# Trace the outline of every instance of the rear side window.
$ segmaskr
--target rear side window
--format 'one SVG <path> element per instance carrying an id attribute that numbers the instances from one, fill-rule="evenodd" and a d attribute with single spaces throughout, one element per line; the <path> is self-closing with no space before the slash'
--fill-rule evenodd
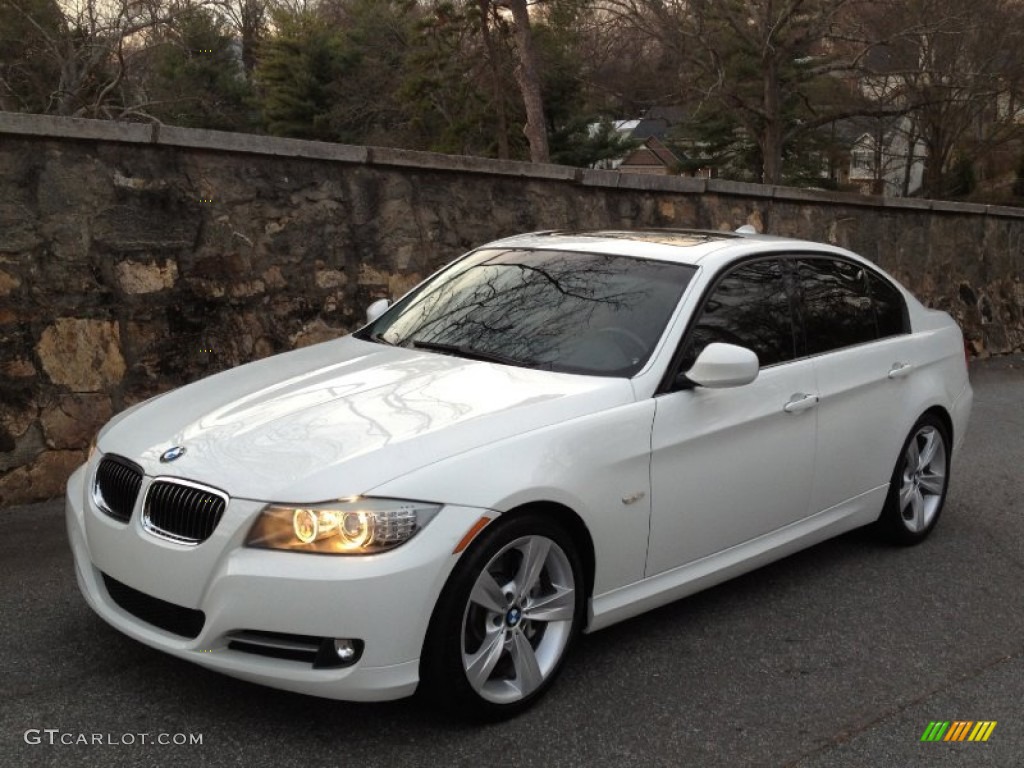
<path id="1" fill-rule="evenodd" d="M 778 260 L 770 259 L 747 263 L 726 274 L 716 285 L 706 302 L 688 336 L 684 349 L 680 370 L 685 371 L 692 366 L 700 352 L 710 343 L 717 342 L 742 346 L 755 352 L 762 367 L 790 360 L 795 357 L 795 334 L 789 293 L 781 264 Z"/>
<path id="2" fill-rule="evenodd" d="M 835 259 L 801 259 L 797 266 L 797 279 L 801 300 L 801 311 L 807 354 L 817 354 L 874 340 L 878 335 L 871 295 L 869 291 L 867 270 L 859 265 Z"/>
<path id="3" fill-rule="evenodd" d="M 879 338 L 907 333 L 909 329 L 905 302 L 903 296 L 895 286 L 880 276 L 869 271 L 868 276 L 869 287 L 874 306 Z"/>

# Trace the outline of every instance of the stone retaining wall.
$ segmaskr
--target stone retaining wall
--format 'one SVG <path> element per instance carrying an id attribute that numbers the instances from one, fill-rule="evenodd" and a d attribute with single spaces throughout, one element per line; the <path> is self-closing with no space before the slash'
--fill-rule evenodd
<path id="1" fill-rule="evenodd" d="M 957 316 L 976 354 L 1011 352 L 1024 345 L 1024 209 L 913 200 L 891 200 L 725 182 L 636 175 L 176 128 L 0 113 L 0 506 L 58 495 L 69 472 L 80 462 L 96 429 L 115 412 L 146 397 L 239 363 L 337 336 L 358 327 L 364 306 L 380 296 L 398 296 L 434 269 L 474 245 L 511 233 L 548 228 L 667 227 L 733 228 L 749 222 L 769 232 L 837 243 L 874 259 L 926 301 Z"/>

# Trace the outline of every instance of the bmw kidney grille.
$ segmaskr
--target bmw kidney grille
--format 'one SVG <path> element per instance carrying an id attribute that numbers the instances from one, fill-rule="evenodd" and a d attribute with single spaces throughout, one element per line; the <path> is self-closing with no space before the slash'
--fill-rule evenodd
<path id="1" fill-rule="evenodd" d="M 155 481 L 149 486 L 143 510 L 143 527 L 154 535 L 179 543 L 196 545 L 210 537 L 219 523 L 227 504 L 228 496 L 220 491 L 187 481 L 175 479 L 161 479 Z"/>
<path id="2" fill-rule="evenodd" d="M 108 455 L 101 460 L 97 469 L 93 487 L 93 499 L 99 509 L 110 517 L 121 522 L 129 521 L 140 490 L 143 474 L 141 468 L 128 460 L 118 456 Z"/>

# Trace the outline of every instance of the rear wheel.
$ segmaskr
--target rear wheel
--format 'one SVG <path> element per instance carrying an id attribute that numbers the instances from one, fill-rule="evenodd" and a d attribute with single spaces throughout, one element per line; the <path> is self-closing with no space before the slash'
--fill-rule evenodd
<path id="1" fill-rule="evenodd" d="M 948 486 L 950 463 L 950 441 L 946 427 L 940 419 L 931 414 L 926 414 L 915 425 L 905 442 L 893 474 L 886 503 L 878 522 L 879 529 L 889 539 L 899 544 L 910 545 L 923 541 L 935 527 L 943 507 Z"/>
<path id="2" fill-rule="evenodd" d="M 548 689 L 581 625 L 585 602 L 580 560 L 570 537 L 558 526 L 540 515 L 528 514 L 494 522 L 481 535 L 449 581 L 436 608 L 425 645 L 420 674 L 425 693 L 449 709 L 478 718 L 495 719 L 514 715 L 530 705 Z"/>

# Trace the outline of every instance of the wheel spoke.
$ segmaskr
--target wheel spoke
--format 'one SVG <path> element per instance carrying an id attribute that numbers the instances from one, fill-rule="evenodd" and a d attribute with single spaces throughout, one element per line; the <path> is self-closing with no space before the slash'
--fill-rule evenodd
<path id="1" fill-rule="evenodd" d="M 910 442 L 907 448 L 906 455 L 906 465 L 909 471 L 912 473 L 919 467 L 920 453 L 917 436 L 915 436 Z"/>
<path id="2" fill-rule="evenodd" d="M 575 610 L 575 589 L 556 586 L 556 592 L 550 595 L 543 596 L 530 602 L 523 610 L 523 618 L 528 620 L 544 622 L 561 621 L 572 621 Z"/>
<path id="3" fill-rule="evenodd" d="M 923 529 L 924 525 L 924 500 L 922 495 L 919 490 L 914 489 L 912 494 L 911 503 L 912 515 L 908 523 L 910 528 L 914 531 L 919 531 Z"/>
<path id="4" fill-rule="evenodd" d="M 522 600 L 538 583 L 551 546 L 550 540 L 544 538 L 534 537 L 529 539 L 523 551 L 523 559 L 515 579 L 517 587 L 517 597 Z"/>
<path id="5" fill-rule="evenodd" d="M 934 430 L 924 433 L 924 445 L 919 454 L 917 465 L 917 470 L 924 470 L 930 465 L 934 458 L 939 444 L 939 441 Z"/>
<path id="6" fill-rule="evenodd" d="M 921 476 L 920 481 L 920 489 L 923 491 L 933 495 L 942 495 L 944 484 L 944 475 L 937 473 L 929 473 Z"/>
<path id="7" fill-rule="evenodd" d="M 489 630 L 480 648 L 473 655 L 464 655 L 464 665 L 469 682 L 477 691 L 486 683 L 498 662 L 503 650 L 504 628 L 498 627 Z"/>
<path id="8" fill-rule="evenodd" d="M 912 483 L 905 480 L 900 488 L 899 495 L 899 508 L 905 519 L 906 516 L 906 511 L 912 500 L 915 493 L 915 489 Z"/>
<path id="9" fill-rule="evenodd" d="M 543 683 L 543 675 L 538 664 L 535 652 L 529 641 L 521 631 L 515 631 L 513 635 L 513 640 L 511 648 L 511 657 L 516 673 L 516 679 L 521 697 L 528 695 Z"/>
<path id="10" fill-rule="evenodd" d="M 485 570 L 480 576 L 474 585 L 470 598 L 472 602 L 491 612 L 503 615 L 508 607 L 502 590 L 491 574 Z"/>

